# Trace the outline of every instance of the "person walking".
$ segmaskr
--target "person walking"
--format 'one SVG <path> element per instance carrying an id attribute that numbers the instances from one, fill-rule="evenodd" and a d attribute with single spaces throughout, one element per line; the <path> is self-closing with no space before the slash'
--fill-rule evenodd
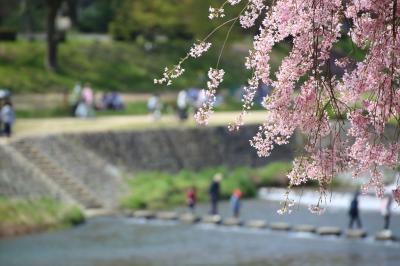
<path id="1" fill-rule="evenodd" d="M 3 134 L 7 137 L 11 137 L 12 133 L 12 127 L 15 121 L 15 113 L 12 104 L 10 100 L 7 100 L 1 109 L 1 113 L 0 111 L 1 116 L 1 120 L 4 126 Z"/>
<path id="2" fill-rule="evenodd" d="M 215 215 L 219 214 L 218 213 L 218 203 L 220 191 L 220 182 L 222 179 L 222 174 L 218 173 L 217 172 L 214 177 L 212 182 L 209 188 L 209 194 L 210 198 L 211 206 L 210 214 Z"/>
<path id="3" fill-rule="evenodd" d="M 185 90 L 181 90 L 178 94 L 177 98 L 177 102 L 178 116 L 180 121 L 185 121 L 188 117 L 188 98 L 187 93 Z"/>
<path id="4" fill-rule="evenodd" d="M 390 223 L 391 211 L 392 198 L 391 194 L 384 196 L 381 203 L 381 213 L 384 219 L 384 230 L 388 230 L 389 228 Z"/>
<path id="5" fill-rule="evenodd" d="M 235 218 L 239 218 L 241 204 L 240 200 L 241 201 L 242 192 L 241 191 L 239 188 L 236 188 L 233 192 L 230 201 L 233 213 L 233 217 Z"/>
<path id="6" fill-rule="evenodd" d="M 155 121 L 159 120 L 161 117 L 162 103 L 160 98 L 158 94 L 156 93 L 155 92 L 149 99 L 147 103 L 148 112 L 150 113 Z"/>
<path id="7" fill-rule="evenodd" d="M 190 212 L 193 213 L 194 213 L 196 203 L 197 199 L 196 194 L 196 188 L 193 186 L 187 190 L 186 197 L 187 204 Z"/>
<path id="8" fill-rule="evenodd" d="M 360 193 L 358 189 L 355 193 L 353 198 L 350 204 L 349 213 L 350 219 L 349 228 L 352 229 L 353 227 L 354 222 L 358 223 L 357 224 L 357 226 L 360 230 L 362 227 L 362 225 L 361 220 L 359 214 L 358 198 Z"/>

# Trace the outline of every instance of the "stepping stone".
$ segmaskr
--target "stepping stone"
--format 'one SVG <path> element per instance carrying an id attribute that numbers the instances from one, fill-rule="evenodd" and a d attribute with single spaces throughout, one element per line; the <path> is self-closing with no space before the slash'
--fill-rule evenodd
<path id="1" fill-rule="evenodd" d="M 123 210 L 123 215 L 127 217 L 129 217 L 129 218 L 134 216 L 134 212 L 129 210 Z"/>
<path id="2" fill-rule="evenodd" d="M 136 218 L 151 219 L 155 217 L 154 213 L 148 210 L 138 210 L 134 212 L 133 215 Z"/>
<path id="3" fill-rule="evenodd" d="M 174 220 L 178 219 L 178 216 L 176 212 L 172 212 L 167 211 L 163 212 L 158 212 L 156 216 L 158 219 L 163 220 Z"/>
<path id="4" fill-rule="evenodd" d="M 363 238 L 367 236 L 367 233 L 363 230 L 359 229 L 357 230 L 349 229 L 346 234 L 347 238 Z"/>
<path id="5" fill-rule="evenodd" d="M 391 230 L 384 230 L 377 232 L 375 236 L 375 239 L 378 240 L 382 241 L 389 240 L 395 240 L 395 238 Z"/>
<path id="6" fill-rule="evenodd" d="M 291 227 L 288 223 L 284 223 L 281 222 L 277 223 L 272 223 L 271 222 L 270 227 L 272 230 L 287 231 L 291 229 Z"/>
<path id="7" fill-rule="evenodd" d="M 221 216 L 219 215 L 207 215 L 202 218 L 202 222 L 204 223 L 215 224 L 220 224 L 222 220 Z"/>
<path id="8" fill-rule="evenodd" d="M 267 222 L 263 220 L 249 220 L 246 224 L 247 227 L 254 228 L 259 228 L 257 229 L 266 228 L 267 226 Z"/>
<path id="9" fill-rule="evenodd" d="M 225 219 L 222 221 L 223 225 L 228 226 L 240 226 L 242 225 L 242 221 L 240 219 L 236 218 L 232 218 L 234 217 Z"/>
<path id="10" fill-rule="evenodd" d="M 304 224 L 300 225 L 297 225 L 293 227 L 293 230 L 297 232 L 299 232 L 314 233 L 316 231 L 316 227 L 312 225 Z"/>
<path id="11" fill-rule="evenodd" d="M 185 213 L 180 216 L 180 221 L 182 221 L 184 223 L 192 224 L 197 222 L 201 219 L 199 217 L 193 214 L 189 213 Z"/>
<path id="12" fill-rule="evenodd" d="M 331 235 L 340 236 L 342 232 L 340 228 L 331 226 L 322 226 L 324 227 L 320 227 L 316 229 L 317 234 L 322 235 Z"/>

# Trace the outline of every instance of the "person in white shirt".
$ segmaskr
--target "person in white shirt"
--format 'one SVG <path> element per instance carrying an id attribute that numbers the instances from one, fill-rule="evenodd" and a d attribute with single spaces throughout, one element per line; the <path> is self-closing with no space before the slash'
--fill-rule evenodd
<path id="1" fill-rule="evenodd" d="M 178 118 L 182 121 L 186 120 L 188 117 L 187 111 L 188 107 L 188 100 L 187 93 L 185 90 L 181 90 L 178 95 L 177 98 Z"/>
<path id="2" fill-rule="evenodd" d="M 10 137 L 12 133 L 12 125 L 14 124 L 15 120 L 15 114 L 11 101 L 8 100 L 1 109 L 0 113 L 1 119 L 0 119 L 4 125 L 4 129 L 2 133 L 4 135 L 8 137 Z"/>

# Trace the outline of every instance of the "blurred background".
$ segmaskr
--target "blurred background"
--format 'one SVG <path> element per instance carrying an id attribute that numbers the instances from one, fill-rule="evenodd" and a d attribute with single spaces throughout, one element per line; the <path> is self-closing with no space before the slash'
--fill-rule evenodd
<path id="1" fill-rule="evenodd" d="M 260 84 L 253 111 L 247 119 L 247 124 L 241 131 L 232 133 L 226 127 L 240 113 L 242 89 L 250 75 L 244 68 L 244 61 L 258 27 L 245 31 L 238 26 L 230 33 L 228 44 L 223 51 L 220 67 L 227 73 L 218 92 L 215 112 L 208 127 L 198 127 L 193 120 L 193 113 L 207 100 L 200 90 L 206 86 L 208 69 L 215 66 L 229 26 L 223 27 L 212 36 L 213 46 L 203 57 L 185 62 L 185 73 L 169 87 L 154 85 L 153 79 L 161 77 L 164 67 L 176 64 L 197 40 L 201 39 L 219 25 L 218 21 L 208 21 L 209 5 L 216 6 L 224 1 L 203 0 L 0 0 L 0 265 L 214 265 L 381 265 L 398 265 L 400 244 L 392 239 L 400 235 L 399 208 L 371 195 L 358 196 L 356 188 L 369 177 L 361 177 L 356 183 L 347 172 L 337 177 L 331 186 L 331 194 L 322 200 L 328 211 L 322 216 L 311 215 L 306 207 L 319 201 L 318 184 L 311 182 L 292 192 L 296 204 L 291 215 L 281 216 L 277 214 L 288 183 L 286 175 L 291 169 L 291 160 L 302 151 L 305 141 L 304 136 L 296 132 L 289 145 L 277 147 L 269 158 L 259 158 L 248 143 L 266 117 L 260 102 L 272 89 Z M 351 55 L 353 62 L 364 59 L 365 51 L 356 48 L 345 34 L 334 47 L 333 56 Z M 281 60 L 291 51 L 291 40 L 287 39 L 275 46 L 271 55 L 271 74 L 278 70 Z M 350 210 L 355 198 L 363 230 L 349 235 Z M 219 217 L 211 216 L 216 179 L 218 184 Z M 394 186 L 396 171 L 384 169 L 387 188 Z M 225 10 L 228 18 L 237 15 L 243 7 L 239 5 Z M 388 215 L 391 224 L 386 227 L 385 220 Z M 332 114 L 331 119 L 343 119 Z"/>

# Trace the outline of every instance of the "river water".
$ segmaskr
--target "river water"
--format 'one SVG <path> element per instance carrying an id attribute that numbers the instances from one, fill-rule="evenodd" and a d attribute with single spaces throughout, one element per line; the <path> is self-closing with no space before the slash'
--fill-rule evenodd
<path id="1" fill-rule="evenodd" d="M 378 242 L 373 239 L 373 234 L 382 227 L 382 218 L 378 212 L 362 212 L 362 217 L 365 228 L 370 235 L 362 240 L 350 240 L 343 237 L 322 237 L 311 234 L 288 232 L 279 232 L 263 229 L 234 228 L 202 224 L 185 225 L 178 222 L 146 221 L 123 217 L 101 217 L 90 219 L 84 225 L 70 229 L 9 239 L 0 240 L 0 266 L 125 266 L 168 265 L 174 266 L 185 265 L 241 265 L 246 266 L 267 265 L 327 265 L 331 266 L 348 265 L 357 266 L 374 265 L 400 265 L 400 242 Z M 311 215 L 303 206 L 295 210 L 293 214 L 286 216 L 276 215 L 277 203 L 255 200 L 244 202 L 242 217 L 246 219 L 252 218 L 265 219 L 271 222 L 284 221 L 294 224 L 308 223 L 315 225 L 328 225 L 346 228 L 348 222 L 345 210 L 329 210 L 322 216 Z M 392 219 L 392 228 L 395 235 L 400 236 L 400 216 L 396 215 Z M 221 213 L 229 216 L 229 205 L 225 203 L 220 205 Z M 206 213 L 209 206 L 202 205 L 197 210 L 199 214 Z"/>

